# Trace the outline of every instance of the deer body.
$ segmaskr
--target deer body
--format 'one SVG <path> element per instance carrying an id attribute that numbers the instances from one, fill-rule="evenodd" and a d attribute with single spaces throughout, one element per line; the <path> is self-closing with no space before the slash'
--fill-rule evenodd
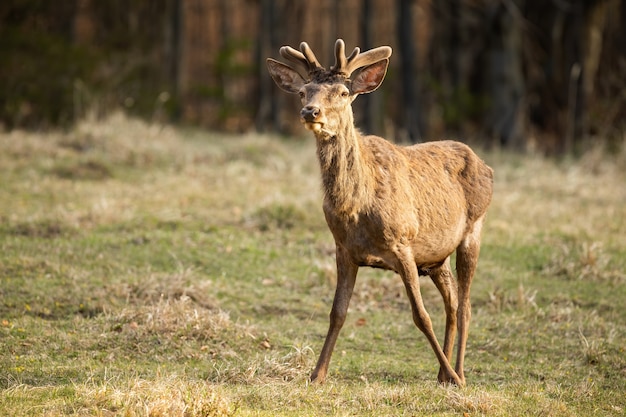
<path id="1" fill-rule="evenodd" d="M 289 92 L 300 94 L 302 99 L 301 122 L 315 134 L 324 192 L 324 214 L 336 242 L 337 284 L 327 337 L 311 380 L 323 383 L 339 332 L 344 323 L 359 267 L 366 266 L 396 271 L 403 280 L 412 309 L 414 322 L 427 337 L 440 363 L 439 381 L 464 384 L 463 364 L 470 312 L 469 291 L 478 258 L 482 222 L 492 195 L 492 170 L 464 144 L 452 141 L 433 142 L 406 147 L 397 146 L 377 136 L 363 136 L 355 129 L 351 104 L 358 94 L 371 92 L 379 86 L 385 75 L 392 48 L 380 47 L 360 55 L 357 47 L 348 59 L 344 55 L 344 43 L 339 39 L 336 44 L 336 65 L 328 71 L 321 67 L 306 44 L 301 44 L 301 53 L 289 47 L 280 48 L 283 56 L 308 70 L 310 80 L 306 80 L 294 68 L 268 58 L 270 73 L 279 86 Z M 443 348 L 439 345 L 421 298 L 419 283 L 419 274 L 429 275 L 442 295 L 446 309 L 446 328 Z M 457 281 L 452 275 L 449 256 L 457 250 Z M 459 335 L 455 370 L 450 364 L 457 330 Z M 363 68 L 353 79 L 349 79 L 351 71 Z"/>
<path id="2" fill-rule="evenodd" d="M 475 218 L 471 219 L 467 209 L 467 199 L 460 176 L 465 164 L 464 153 L 471 152 L 466 146 L 456 142 L 432 142 L 406 148 L 396 146 L 376 136 L 356 137 L 361 141 L 359 161 L 346 160 L 344 166 L 330 166 L 321 172 L 326 192 L 324 206 L 326 219 L 337 243 L 347 248 L 353 261 L 360 266 L 380 267 L 398 272 L 394 256 L 389 249 L 399 245 L 407 245 L 411 247 L 416 263 L 420 269 L 427 270 L 442 263 L 456 249 Z M 357 164 L 364 165 L 365 173 L 355 174 Z M 432 155 L 445 155 L 445 159 L 433 161 Z M 325 166 L 323 153 L 319 152 L 321 165 Z M 352 180 L 341 180 L 346 175 Z M 424 162 L 416 165 L 415 160 Z M 352 150 L 350 154 L 355 155 L 356 151 Z"/>

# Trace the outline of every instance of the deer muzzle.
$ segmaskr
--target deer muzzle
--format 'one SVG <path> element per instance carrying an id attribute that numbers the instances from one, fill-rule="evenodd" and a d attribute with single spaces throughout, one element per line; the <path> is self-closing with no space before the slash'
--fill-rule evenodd
<path id="1" fill-rule="evenodd" d="M 321 112 L 320 108 L 313 106 L 304 106 L 300 112 L 302 120 L 305 123 L 312 123 L 317 122 Z"/>
<path id="2" fill-rule="evenodd" d="M 306 106 L 302 108 L 300 113 L 301 117 L 301 121 L 309 131 L 318 132 L 323 129 L 324 122 L 321 109 L 319 107 L 311 106 Z"/>

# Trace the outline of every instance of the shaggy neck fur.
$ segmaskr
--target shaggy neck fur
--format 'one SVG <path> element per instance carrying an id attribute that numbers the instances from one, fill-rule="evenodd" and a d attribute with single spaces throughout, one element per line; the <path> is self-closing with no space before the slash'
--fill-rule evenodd
<path id="1" fill-rule="evenodd" d="M 361 145 L 361 136 L 354 126 L 352 113 L 350 107 L 340 119 L 342 123 L 337 127 L 337 131 L 333 137 L 320 133 L 316 134 L 318 156 L 321 169 L 322 180 L 326 201 L 332 205 L 338 213 L 348 216 L 355 214 L 357 210 L 369 206 L 372 187 L 371 167 L 364 161 L 364 150 Z"/>

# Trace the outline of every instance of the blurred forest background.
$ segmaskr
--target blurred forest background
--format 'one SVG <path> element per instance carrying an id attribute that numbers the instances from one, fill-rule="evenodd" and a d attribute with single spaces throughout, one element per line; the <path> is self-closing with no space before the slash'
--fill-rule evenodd
<path id="1" fill-rule="evenodd" d="M 577 153 L 596 142 L 622 147 L 626 130 L 626 0 L 137 0 L 1 0 L 0 5 L 0 127 L 36 129 L 70 125 L 88 115 L 100 117 L 118 109 L 155 121 L 196 125 L 213 130 L 239 132 L 255 130 L 291 134 L 299 131 L 297 99 L 277 90 L 266 70 L 265 57 L 277 57 L 280 45 L 296 46 L 305 39 L 325 66 L 332 65 L 334 39 L 344 38 L 348 51 L 358 45 L 362 50 L 381 45 L 391 45 L 394 51 L 386 81 L 378 92 L 355 101 L 357 123 L 363 130 L 403 142 L 416 142 L 439 138 L 457 138 L 518 150 L 534 149 L 547 154 Z"/>

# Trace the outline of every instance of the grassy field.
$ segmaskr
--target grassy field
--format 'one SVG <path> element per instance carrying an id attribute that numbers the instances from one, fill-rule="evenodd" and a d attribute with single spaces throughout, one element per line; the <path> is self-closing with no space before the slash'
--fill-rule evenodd
<path id="1" fill-rule="evenodd" d="M 361 269 L 347 322 L 337 345 L 326 385 L 306 383 L 325 335 L 334 286 L 333 242 L 322 217 L 318 166 L 312 137 L 289 139 L 256 135 L 230 136 L 148 125 L 118 115 L 99 123 L 84 122 L 68 132 L 41 134 L 14 132 L 0 134 L 0 415 L 15 416 L 354 416 L 623 416 L 626 406 L 626 154 L 604 156 L 599 149 L 574 162 L 479 151 L 496 172 L 495 195 L 484 230 L 483 247 L 472 294 L 473 312 L 466 362 L 467 388 L 447 387 L 436 384 L 438 364 L 424 336 L 414 327 L 400 278 L 390 273 Z M 431 281 L 423 279 L 424 298 L 439 335 L 443 332 L 443 304 Z"/>

